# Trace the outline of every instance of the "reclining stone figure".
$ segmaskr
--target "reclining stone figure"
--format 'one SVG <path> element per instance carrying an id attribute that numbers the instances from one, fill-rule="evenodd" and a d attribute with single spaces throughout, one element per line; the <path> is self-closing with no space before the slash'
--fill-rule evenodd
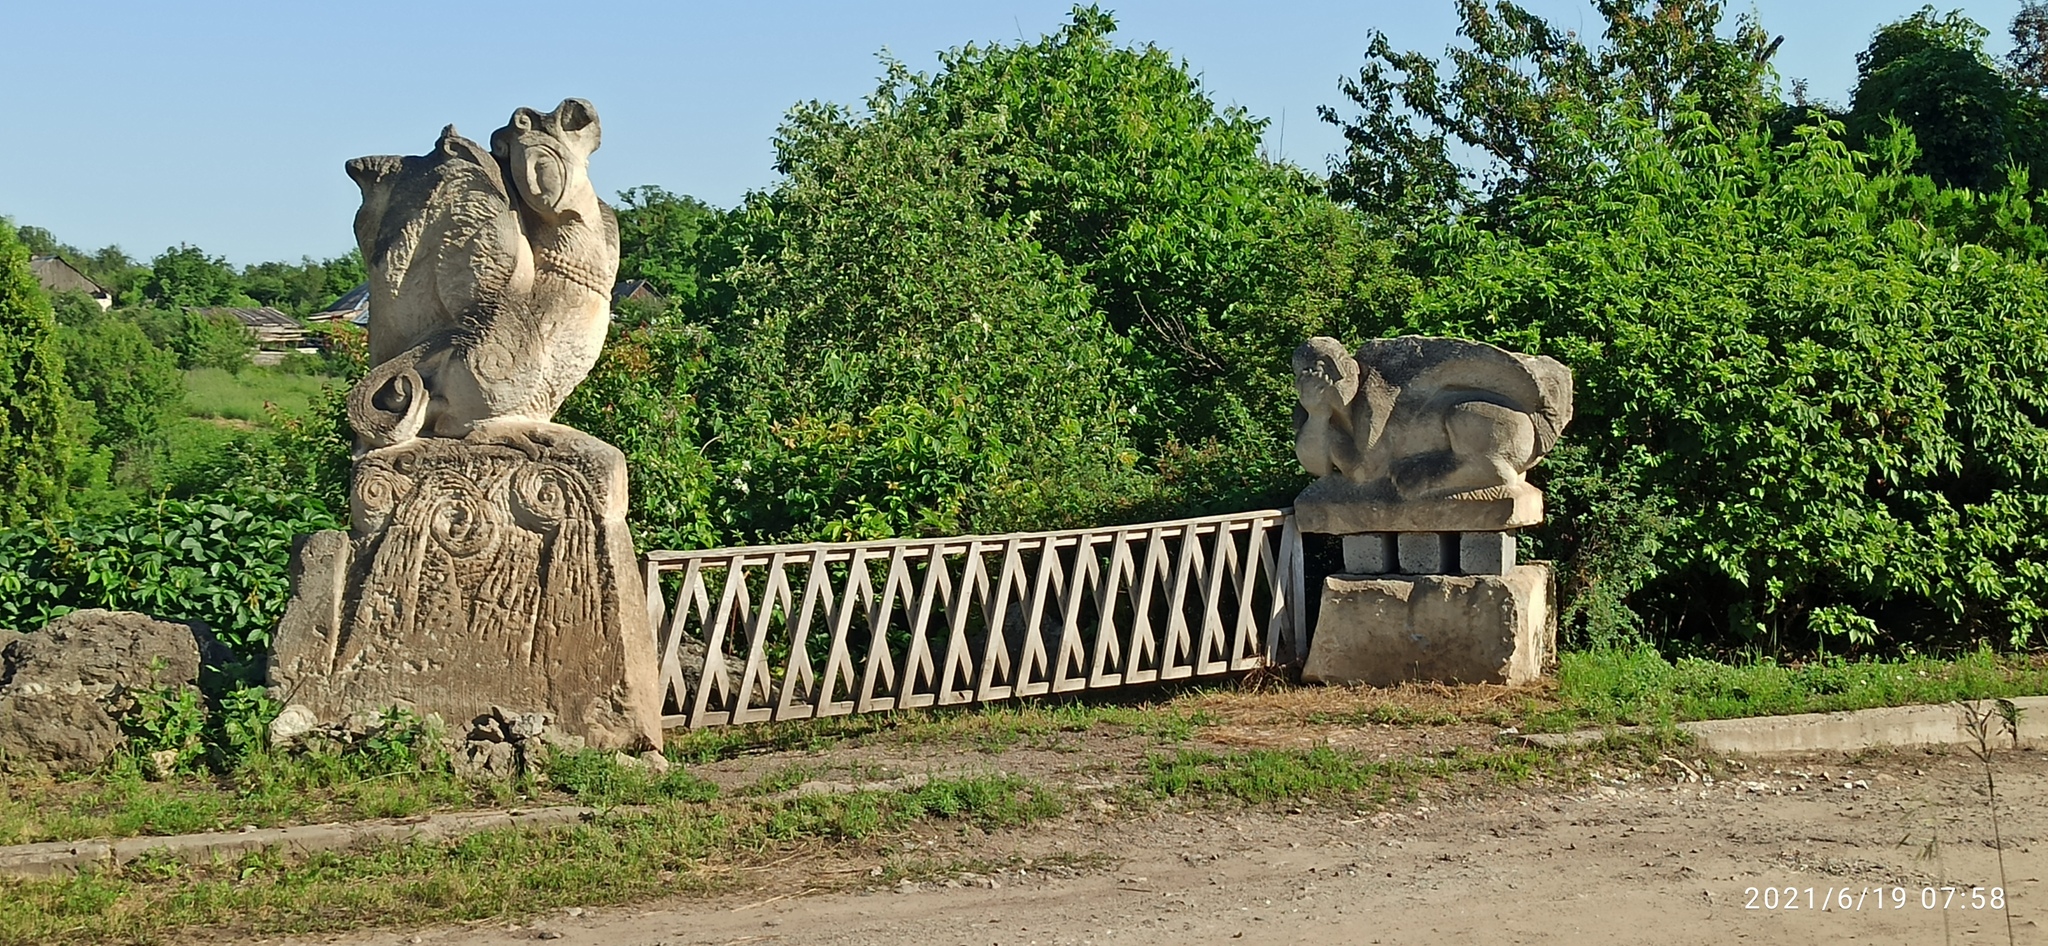
<path id="1" fill-rule="evenodd" d="M 1303 344 L 1294 355 L 1296 452 L 1305 469 L 1321 479 L 1303 495 L 1309 519 L 1317 518 L 1316 507 L 1333 503 L 1373 508 L 1420 503 L 1457 512 L 1452 503 L 1506 503 L 1535 508 L 1535 519 L 1525 509 L 1504 521 L 1472 526 L 1483 529 L 1530 524 L 1540 518 L 1540 498 L 1524 476 L 1554 445 L 1572 413 L 1570 370 L 1552 358 L 1511 353 L 1490 345 L 1455 339 L 1406 336 L 1369 342 L 1353 356 L 1334 338 L 1316 337 Z M 1343 533 L 1407 528 L 1397 525 L 1362 523 L 1353 528 L 1323 528 L 1319 522 L 1303 521 L 1304 530 Z M 1461 528 L 1453 521 L 1435 528 Z"/>

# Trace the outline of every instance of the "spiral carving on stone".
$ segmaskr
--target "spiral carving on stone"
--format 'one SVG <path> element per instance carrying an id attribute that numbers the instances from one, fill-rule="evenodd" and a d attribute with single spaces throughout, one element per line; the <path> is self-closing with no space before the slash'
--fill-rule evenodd
<path id="1" fill-rule="evenodd" d="M 394 509 L 413 493 L 413 483 L 411 478 L 387 464 L 374 461 L 368 461 L 357 464 L 350 493 L 352 521 L 359 531 L 368 532 L 380 531 L 387 525 Z"/>
<path id="2" fill-rule="evenodd" d="M 537 531 L 551 531 L 565 519 L 588 514 L 587 491 L 581 477 L 576 471 L 557 465 L 550 465 L 520 468 L 513 474 L 510 492 L 514 512 L 524 525 Z"/>
<path id="3" fill-rule="evenodd" d="M 432 505 L 427 518 L 429 530 L 435 541 L 453 557 L 479 557 L 491 551 L 500 539 L 504 526 L 499 520 L 493 504 L 475 484 L 465 479 L 448 478 L 432 484 L 430 491 Z"/>

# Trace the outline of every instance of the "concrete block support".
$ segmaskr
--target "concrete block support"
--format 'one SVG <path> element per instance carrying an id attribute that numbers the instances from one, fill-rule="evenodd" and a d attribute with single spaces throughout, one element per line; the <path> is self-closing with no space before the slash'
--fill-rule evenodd
<path id="1" fill-rule="evenodd" d="M 1395 562 L 1394 534 L 1389 533 L 1369 533 L 1342 536 L 1344 571 L 1349 574 L 1370 575 L 1386 574 L 1396 571 Z"/>
<path id="2" fill-rule="evenodd" d="M 1503 575 L 1515 567 L 1516 547 L 1514 534 L 1510 532 L 1458 532 L 1458 572 L 1469 575 Z"/>
<path id="3" fill-rule="evenodd" d="M 1515 684 L 1536 680 L 1554 653 L 1556 634 L 1551 572 L 1546 563 L 1519 565 L 1500 575 L 1432 575 L 1375 577 L 1331 576 L 1325 580 L 1319 615 L 1303 676 L 1304 681 L 1386 686 L 1408 681 Z"/>
<path id="4" fill-rule="evenodd" d="M 1455 549 L 1443 533 L 1431 532 L 1398 532 L 1397 541 L 1398 572 L 1411 575 L 1437 575 L 1451 572 L 1454 560 Z"/>

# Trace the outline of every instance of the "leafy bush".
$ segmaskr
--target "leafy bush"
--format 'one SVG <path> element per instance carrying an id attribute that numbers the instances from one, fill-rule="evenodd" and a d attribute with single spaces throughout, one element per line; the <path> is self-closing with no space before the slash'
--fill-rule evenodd
<path id="1" fill-rule="evenodd" d="M 894 62 L 863 110 L 812 103 L 791 110 L 776 138 L 781 183 L 716 218 L 690 200 L 643 189 L 625 193 L 624 254 L 633 269 L 679 294 L 677 314 L 640 314 L 562 417 L 622 445 L 635 467 L 635 525 L 644 542 L 693 545 L 801 538 L 842 538 L 1054 527 L 1282 501 L 1300 481 L 1288 448 L 1288 355 L 1303 335 L 1340 329 L 1348 311 L 1397 309 L 1406 289 L 1387 244 L 1367 239 L 1352 217 L 1323 197 L 1319 180 L 1260 155 L 1261 122 L 1215 104 L 1187 68 L 1158 47 L 1116 47 L 1109 15 L 1087 6 L 1056 34 L 1013 46 L 968 47 L 946 54 L 937 75 L 913 75 Z"/>
<path id="2" fill-rule="evenodd" d="M 32 632 L 60 614 L 83 608 L 131 610 L 170 620 L 203 622 L 241 660 L 260 661 L 289 597 L 287 566 L 294 535 L 344 525 L 322 502 L 306 497 L 251 488 L 192 500 L 168 500 L 121 515 L 90 517 L 0 531 L 0 628 Z"/>
<path id="3" fill-rule="evenodd" d="M 1584 446 L 1584 461 L 1554 470 L 1555 517 L 1575 545 L 1554 545 L 1575 588 L 1616 581 L 1660 636 L 1747 641 L 1771 647 L 1874 643 L 1878 628 L 1907 639 L 1955 642 L 1986 638 L 2021 647 L 2032 639 L 2048 601 L 2048 379 L 2048 274 L 2039 265 L 1961 242 L 1918 222 L 1930 191 L 1909 175 L 1910 137 L 1871 158 L 1847 150 L 1838 125 L 1803 129 L 1794 143 L 1776 148 L 1762 132 L 1730 138 L 1697 121 L 1672 144 L 1645 139 L 1625 174 L 1582 201 L 1530 201 L 1518 207 L 1523 238 L 1451 224 L 1429 233 L 1415 254 L 1433 282 L 1401 329 L 1474 336 L 1558 357 L 1577 370 L 1577 417 L 1567 438 Z M 1603 545 L 1637 551 L 1597 566 L 1592 552 Z"/>
<path id="4" fill-rule="evenodd" d="M 200 760 L 203 755 L 207 716 L 200 692 L 195 687 L 179 685 L 128 691 L 130 706 L 119 718 L 131 753 L 141 758 L 162 750 L 175 753 L 171 769 L 182 769 Z"/>
<path id="5" fill-rule="evenodd" d="M 239 320 L 223 315 L 205 315 L 195 311 L 188 311 L 182 316 L 177 333 L 171 343 L 179 358 L 180 367 L 188 369 L 215 368 L 236 372 L 248 367 L 255 345 L 253 337 Z"/>

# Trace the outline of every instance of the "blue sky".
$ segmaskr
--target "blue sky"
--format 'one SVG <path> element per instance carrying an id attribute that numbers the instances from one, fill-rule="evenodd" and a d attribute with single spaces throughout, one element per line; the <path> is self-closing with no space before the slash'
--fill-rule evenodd
<path id="1" fill-rule="evenodd" d="M 601 194 L 652 183 L 726 206 L 773 182 L 770 139 L 784 110 L 803 99 L 856 103 L 875 86 L 882 49 L 921 71 L 935 67 L 937 51 L 968 43 L 1035 38 L 1065 23 L 1072 0 L 744 4 L 583 2 L 120 2 L 19 0 L 0 12 L 19 123 L 0 152 L 0 215 L 49 228 L 65 241 L 89 249 L 115 242 L 142 260 L 183 241 L 241 263 L 344 253 L 359 192 L 341 171 L 345 159 L 370 153 L 423 153 L 446 122 L 481 140 L 519 104 L 547 109 L 567 95 L 588 97 L 601 111 L 605 141 L 591 169 Z M 1316 106 L 1337 103 L 1339 77 L 1357 70 L 1369 30 L 1384 29 L 1397 46 L 1438 52 L 1456 40 L 1452 0 L 1233 3 L 1103 2 L 1117 16 L 1121 42 L 1154 42 L 1186 60 L 1215 99 L 1269 119 L 1268 147 L 1292 162 L 1320 170 L 1341 142 L 1335 129 L 1316 122 Z M 1786 36 L 1775 62 L 1784 79 L 1806 78 L 1816 98 L 1844 103 L 1854 79 L 1854 59 L 1876 27 L 1919 8 L 1914 0 L 1834 2 L 1763 1 L 1751 7 L 1768 31 Z M 1990 50 L 2002 55 L 2017 1 L 1962 3 L 1961 9 L 1991 30 Z M 1598 22 L 1588 2 L 1530 0 L 1523 5 L 1568 28 Z"/>

